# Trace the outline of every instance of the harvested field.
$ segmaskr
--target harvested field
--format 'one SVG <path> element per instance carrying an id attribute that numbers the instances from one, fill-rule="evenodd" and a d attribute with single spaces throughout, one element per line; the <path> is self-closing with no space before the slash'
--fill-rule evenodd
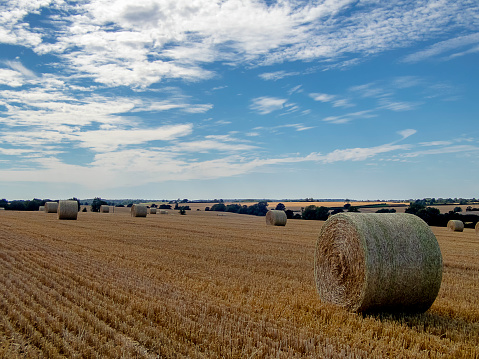
<path id="1" fill-rule="evenodd" d="M 131 217 L 127 209 L 108 216 L 79 212 L 77 221 L 58 221 L 57 216 L 35 212 L 3 212 L 0 221 L 0 358 L 50 358 L 73 357 L 102 358 L 266 358 L 320 358 L 385 358 L 479 358 L 479 241 L 473 229 L 466 228 L 463 232 L 448 232 L 446 228 L 433 228 L 441 247 L 444 264 L 443 281 L 438 297 L 428 312 L 418 315 L 367 315 L 355 314 L 321 302 L 317 293 L 313 274 L 314 248 L 323 222 L 290 220 L 286 227 L 266 226 L 264 217 L 233 214 L 218 217 L 216 213 L 189 211 L 182 217 L 176 211 L 167 216 Z"/>

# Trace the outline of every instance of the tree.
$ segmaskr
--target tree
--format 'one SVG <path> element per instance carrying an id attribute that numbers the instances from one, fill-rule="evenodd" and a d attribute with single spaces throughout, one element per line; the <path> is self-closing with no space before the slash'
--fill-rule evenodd
<path id="1" fill-rule="evenodd" d="M 286 208 L 284 204 L 282 203 L 278 203 L 276 206 L 275 210 L 280 210 L 285 211 Z"/>
<path id="2" fill-rule="evenodd" d="M 349 203 L 345 203 L 347 204 L 344 204 L 343 208 L 345 209 L 349 209 L 351 206 L 351 204 Z"/>
<path id="3" fill-rule="evenodd" d="M 462 208 L 458 206 L 454 208 L 453 211 L 455 213 L 462 212 Z"/>
<path id="4" fill-rule="evenodd" d="M 350 206 L 347 211 L 350 212 L 360 212 L 358 207 L 354 206 Z"/>
<path id="5" fill-rule="evenodd" d="M 100 210 L 101 205 L 107 205 L 108 203 L 104 201 L 99 197 L 95 197 L 93 201 L 92 200 L 91 208 L 91 212 L 99 212 Z"/>
<path id="6" fill-rule="evenodd" d="M 260 201 L 258 203 L 248 207 L 248 214 L 259 216 L 265 216 L 268 211 L 268 203 L 265 201 Z"/>
<path id="7" fill-rule="evenodd" d="M 226 212 L 239 213 L 239 210 L 240 212 L 242 206 L 238 204 L 230 204 L 228 205 L 227 205 L 225 210 Z"/>
<path id="8" fill-rule="evenodd" d="M 294 212 L 291 210 L 287 210 L 285 211 L 287 218 L 288 219 L 292 219 L 294 216 Z"/>
<path id="9" fill-rule="evenodd" d="M 427 207 L 420 201 L 416 201 L 413 203 L 411 202 L 409 206 L 409 207 L 406 208 L 405 213 L 415 214 L 415 215 L 417 214 L 419 210 L 425 209 Z"/>
<path id="10" fill-rule="evenodd" d="M 217 203 L 212 206 L 210 210 L 213 211 L 219 211 L 223 212 L 226 211 L 226 205 L 223 203 Z"/>

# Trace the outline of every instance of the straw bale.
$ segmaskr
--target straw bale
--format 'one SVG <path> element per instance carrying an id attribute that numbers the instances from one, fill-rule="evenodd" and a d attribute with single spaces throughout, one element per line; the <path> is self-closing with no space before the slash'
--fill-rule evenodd
<path id="1" fill-rule="evenodd" d="M 108 205 L 101 205 L 100 208 L 100 213 L 109 213 L 110 211 L 110 206 Z"/>
<path id="2" fill-rule="evenodd" d="M 356 312 L 424 312 L 432 305 L 439 291 L 442 278 L 442 255 L 436 238 L 427 224 L 417 216 L 409 214 L 381 214 L 341 213 L 332 216 L 323 224 L 316 244 L 314 270 L 317 289 L 322 300 Z"/>
<path id="3" fill-rule="evenodd" d="M 285 212 L 281 210 L 269 210 L 266 214 L 266 224 L 276 226 L 285 226 L 287 221 L 287 217 Z"/>
<path id="4" fill-rule="evenodd" d="M 449 231 L 452 231 L 463 232 L 464 228 L 464 223 L 460 220 L 449 220 L 447 224 Z"/>
<path id="5" fill-rule="evenodd" d="M 157 213 L 157 209 L 155 207 L 151 207 L 150 210 L 150 214 L 156 214 Z"/>
<path id="6" fill-rule="evenodd" d="M 39 211 L 44 212 L 45 210 L 45 206 L 39 206 Z"/>
<path id="7" fill-rule="evenodd" d="M 58 209 L 58 202 L 46 202 L 45 205 L 45 212 L 48 213 L 57 213 Z"/>
<path id="8" fill-rule="evenodd" d="M 148 210 L 146 205 L 133 204 L 131 208 L 131 216 L 136 217 L 146 217 L 147 215 Z"/>
<path id="9" fill-rule="evenodd" d="M 4 207 L 0 207 L 0 210 L 5 210 L 5 208 Z"/>
<path id="10" fill-rule="evenodd" d="M 168 214 L 168 211 L 166 210 L 160 210 L 159 213 L 162 214 Z"/>
<path id="11" fill-rule="evenodd" d="M 58 219 L 75 220 L 77 219 L 78 213 L 78 202 L 75 200 L 60 200 L 58 206 Z"/>
<path id="12" fill-rule="evenodd" d="M 475 231 L 476 235 L 479 235 L 479 222 L 477 222 L 475 226 Z"/>

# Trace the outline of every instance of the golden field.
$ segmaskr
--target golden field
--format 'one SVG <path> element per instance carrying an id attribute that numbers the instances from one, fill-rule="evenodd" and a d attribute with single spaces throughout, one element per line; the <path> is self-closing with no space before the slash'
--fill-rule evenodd
<path id="1" fill-rule="evenodd" d="M 438 297 L 429 311 L 420 315 L 364 315 L 351 313 L 321 302 L 316 291 L 313 274 L 314 248 L 323 221 L 289 220 L 285 228 L 266 226 L 264 217 L 190 210 L 184 217 L 171 209 L 168 215 L 150 215 L 146 218 L 132 218 L 125 207 L 109 214 L 80 213 L 77 221 L 58 221 L 56 214 L 5 211 L 0 214 L 0 358 L 271 358 L 479 358 L 479 238 L 471 228 L 461 232 L 448 232 L 446 228 L 432 228 L 440 244 L 444 262 L 443 282 Z"/>

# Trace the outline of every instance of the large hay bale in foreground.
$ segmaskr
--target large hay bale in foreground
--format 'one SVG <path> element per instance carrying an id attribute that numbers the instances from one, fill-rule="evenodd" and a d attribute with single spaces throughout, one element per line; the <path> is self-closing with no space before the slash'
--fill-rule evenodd
<path id="1" fill-rule="evenodd" d="M 44 212 L 45 210 L 45 206 L 39 206 L 39 210 L 40 212 Z"/>
<path id="2" fill-rule="evenodd" d="M 48 213 L 57 213 L 58 209 L 58 202 L 46 202 L 45 205 L 45 212 Z"/>
<path id="3" fill-rule="evenodd" d="M 450 231 L 454 231 L 463 232 L 464 228 L 464 223 L 460 220 L 449 220 L 447 224 L 448 230 Z"/>
<path id="4" fill-rule="evenodd" d="M 287 221 L 287 217 L 285 212 L 281 210 L 269 210 L 266 214 L 266 224 L 270 225 L 279 226 L 285 226 Z"/>
<path id="5" fill-rule="evenodd" d="M 157 209 L 155 207 L 151 207 L 150 210 L 150 214 L 156 214 L 157 213 Z"/>
<path id="6" fill-rule="evenodd" d="M 58 219 L 72 220 L 76 220 L 77 219 L 78 211 L 78 202 L 75 200 L 60 200 L 58 206 Z"/>
<path id="7" fill-rule="evenodd" d="M 146 205 L 133 204 L 131 208 L 131 216 L 136 217 L 146 217 L 147 215 L 148 210 Z"/>
<path id="8" fill-rule="evenodd" d="M 110 206 L 108 205 L 101 205 L 100 208 L 100 213 L 109 213 L 110 211 Z"/>
<path id="9" fill-rule="evenodd" d="M 442 278 L 442 255 L 436 238 L 427 224 L 417 216 L 409 214 L 379 214 L 341 213 L 331 216 L 323 225 L 316 245 L 314 269 L 317 289 L 322 300 L 338 305 L 352 311 L 361 312 L 379 311 L 396 312 L 424 312 L 432 305 L 439 291 Z"/>

